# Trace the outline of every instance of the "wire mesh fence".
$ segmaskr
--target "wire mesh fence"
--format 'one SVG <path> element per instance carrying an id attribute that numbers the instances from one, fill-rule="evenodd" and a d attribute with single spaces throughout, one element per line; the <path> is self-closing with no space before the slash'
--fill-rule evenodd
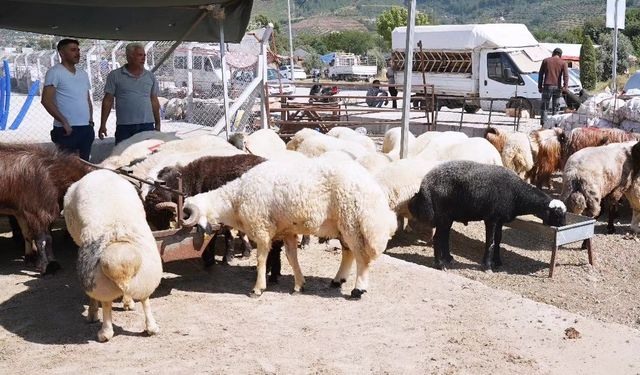
<path id="1" fill-rule="evenodd" d="M 156 70 L 155 75 L 159 83 L 162 125 L 163 131 L 185 132 L 204 128 L 219 134 L 225 132 L 225 121 L 229 121 L 231 131 L 251 130 L 259 127 L 261 89 L 258 76 L 259 46 L 254 40 L 237 44 L 227 44 L 225 52 L 226 68 L 224 72 L 219 44 L 191 43 L 181 43 Z M 0 142 L 43 143 L 49 142 L 53 119 L 46 111 L 40 102 L 46 71 L 59 62 L 56 50 L 42 50 L 0 56 L 8 65 L 8 79 L 5 71 L 0 69 L 0 75 L 10 88 L 9 97 L 0 104 L 0 111 L 7 119 L 5 128 L 0 125 Z M 107 76 L 112 70 L 122 67 L 126 62 L 125 46 L 129 43 L 125 41 L 82 41 L 81 46 L 81 58 L 77 66 L 87 72 L 90 79 L 94 121 L 98 127 Z M 147 68 L 149 69 L 159 62 L 171 46 L 173 42 L 145 42 L 144 46 L 147 54 Z M 117 119 L 114 111 L 107 121 L 107 137 L 113 136 Z M 228 82 L 227 105 L 231 110 L 226 120 L 223 80 Z M 111 137 L 107 142 L 114 142 Z"/>

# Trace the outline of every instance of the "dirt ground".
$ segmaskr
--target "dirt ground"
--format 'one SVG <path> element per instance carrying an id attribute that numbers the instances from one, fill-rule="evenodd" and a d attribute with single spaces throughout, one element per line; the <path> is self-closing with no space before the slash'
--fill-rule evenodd
<path id="1" fill-rule="evenodd" d="M 257 300 L 247 297 L 255 279 L 255 257 L 237 260 L 230 266 L 217 265 L 204 270 L 198 259 L 165 264 L 165 277 L 152 298 L 152 307 L 162 332 L 156 336 L 146 338 L 142 310 L 138 303 L 135 311 L 114 310 L 115 337 L 104 345 L 95 340 L 100 324 L 84 322 L 88 300 L 81 290 L 74 270 L 75 247 L 59 230 L 54 233 L 54 245 L 64 270 L 52 276 L 40 277 L 22 263 L 20 248 L 5 233 L 0 242 L 0 373 L 33 372 L 52 374 L 87 373 L 112 373 L 351 374 L 355 373 L 484 374 L 526 373 L 547 374 L 640 374 L 639 287 L 640 245 L 619 235 L 595 237 L 597 267 L 588 267 L 586 253 L 575 246 L 559 251 L 555 278 L 547 278 L 550 250 L 525 234 L 505 228 L 502 272 L 483 273 L 478 265 L 482 252 L 483 226 L 473 223 L 466 227 L 456 224 L 451 247 L 456 263 L 448 273 L 432 269 L 432 248 L 420 243 L 410 234 L 394 239 L 372 268 L 370 289 L 359 302 L 347 299 L 354 282 L 353 274 L 340 291 L 328 287 L 339 265 L 340 249 L 313 242 L 310 248 L 300 251 L 300 262 L 308 282 L 303 295 L 292 295 L 293 277 L 285 260 L 281 280 Z"/>

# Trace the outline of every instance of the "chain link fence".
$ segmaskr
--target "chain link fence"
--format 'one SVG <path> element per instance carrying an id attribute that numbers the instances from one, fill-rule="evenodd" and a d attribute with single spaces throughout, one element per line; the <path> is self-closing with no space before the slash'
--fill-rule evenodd
<path id="1" fill-rule="evenodd" d="M 192 43 L 181 43 L 168 57 L 155 73 L 159 84 L 162 125 L 162 131 L 185 133 L 201 129 L 224 135 L 227 119 L 232 131 L 251 131 L 260 127 L 262 85 L 259 84 L 258 69 L 260 46 L 254 37 L 250 36 L 238 44 L 228 44 L 225 54 L 226 68 L 223 75 L 221 53 L 218 44 Z M 7 119 L 5 128 L 0 130 L 0 141 L 23 143 L 49 143 L 53 119 L 40 103 L 46 71 L 59 61 L 57 52 L 53 49 L 0 55 L 0 59 L 8 61 L 11 88 L 8 108 L 0 105 L 0 113 L 4 112 Z M 102 100 L 107 76 L 109 72 L 126 64 L 125 48 L 128 41 L 83 41 L 81 45 L 81 60 L 77 66 L 86 71 L 90 78 L 93 104 L 93 118 L 97 128 L 100 121 Z M 148 70 L 159 62 L 174 42 L 145 42 Z M 113 108 L 106 125 L 108 137 L 112 137 L 115 131 L 116 117 Z M 223 85 L 223 78 L 228 81 L 227 100 L 229 118 L 225 119 L 225 105 Z M 4 70 L 0 69 L 0 78 L 5 78 Z M 108 138 L 105 142 L 113 142 L 113 138 Z"/>

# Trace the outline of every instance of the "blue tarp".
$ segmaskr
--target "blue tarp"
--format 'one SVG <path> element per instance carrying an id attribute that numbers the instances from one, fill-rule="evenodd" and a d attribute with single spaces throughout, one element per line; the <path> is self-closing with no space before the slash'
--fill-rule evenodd
<path id="1" fill-rule="evenodd" d="M 326 64 L 330 64 L 335 58 L 336 53 L 331 53 L 324 55 L 320 56 L 320 59 Z"/>

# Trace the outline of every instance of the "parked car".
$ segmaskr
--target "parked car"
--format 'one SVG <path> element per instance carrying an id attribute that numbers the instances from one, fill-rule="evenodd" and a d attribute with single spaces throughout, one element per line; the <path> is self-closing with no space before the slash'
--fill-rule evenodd
<path id="1" fill-rule="evenodd" d="M 286 78 L 277 70 L 273 68 L 267 68 L 267 82 L 269 95 L 277 95 L 281 93 L 285 95 L 294 95 L 296 88 L 294 84 L 290 80 Z M 289 99 L 293 99 L 290 96 Z"/>
<path id="2" fill-rule="evenodd" d="M 273 68 L 267 68 L 267 83 L 269 95 L 277 95 L 281 94 L 288 95 L 295 95 L 296 86 L 288 79 L 283 77 L 279 71 Z M 231 83 L 231 90 L 236 92 L 236 96 L 240 94 L 238 93 L 243 90 L 255 77 L 254 71 L 248 71 L 238 70 L 233 75 Z"/>
<path id="3" fill-rule="evenodd" d="M 632 75 L 629 78 L 624 86 L 622 94 L 625 95 L 640 95 L 640 72 L 637 72 Z"/>
<path id="4" fill-rule="evenodd" d="M 293 78 L 297 80 L 302 80 L 307 78 L 306 72 L 305 71 L 302 67 L 294 65 L 293 72 Z M 291 79 L 290 65 L 282 65 L 279 70 L 283 77 L 290 79 Z"/>

